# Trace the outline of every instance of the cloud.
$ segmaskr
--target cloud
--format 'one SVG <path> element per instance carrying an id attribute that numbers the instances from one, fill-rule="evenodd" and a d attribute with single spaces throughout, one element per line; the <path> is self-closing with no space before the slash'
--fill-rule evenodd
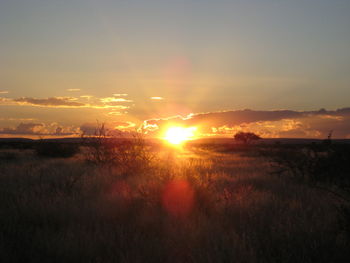
<path id="1" fill-rule="evenodd" d="M 94 97 L 91 95 L 83 95 L 79 97 L 81 98 L 89 100 Z"/>
<path id="2" fill-rule="evenodd" d="M 18 121 L 16 122 L 21 121 L 34 121 L 37 119 L 33 118 L 0 118 L 0 121 Z"/>
<path id="3" fill-rule="evenodd" d="M 1 91 L 0 89 L 0 94 L 8 94 L 10 92 L 8 91 Z"/>
<path id="4" fill-rule="evenodd" d="M 115 129 L 121 130 L 125 130 L 133 128 L 137 125 L 136 124 L 132 122 L 128 121 L 126 122 L 117 122 L 113 123 Z"/>
<path id="5" fill-rule="evenodd" d="M 108 104 L 113 105 L 113 103 L 126 102 L 133 102 L 132 100 L 128 100 L 123 98 L 107 97 L 105 98 L 101 98 L 100 101 L 105 104 Z"/>
<path id="6" fill-rule="evenodd" d="M 43 107 L 64 108 L 83 108 L 106 109 L 115 109 L 120 111 L 131 108 L 129 107 L 131 106 L 121 105 L 121 103 L 132 102 L 132 100 L 127 100 L 123 98 L 108 97 L 104 98 L 98 98 L 87 95 L 77 97 L 60 97 L 40 98 L 24 97 L 15 99 L 9 98 L 0 97 L 0 105 L 29 106 Z"/>
<path id="7" fill-rule="evenodd" d="M 13 103 L 12 99 L 1 97 L 0 98 L 0 105 L 3 104 L 4 105 L 8 105 L 13 104 Z"/>
<path id="8" fill-rule="evenodd" d="M 350 108 L 345 108 L 332 111 L 328 111 L 324 109 L 317 111 L 303 111 L 281 110 L 262 111 L 250 110 L 242 110 L 191 114 L 187 116 L 175 116 L 167 118 L 145 120 L 139 130 L 151 135 L 160 136 L 170 126 L 198 127 L 198 131 L 201 136 L 231 136 L 239 131 L 250 131 L 258 133 L 264 137 L 281 137 L 322 138 L 326 137 L 330 130 L 334 130 L 334 136 L 341 138 L 345 138 L 350 132 Z"/>
<path id="9" fill-rule="evenodd" d="M 129 107 L 131 106 L 118 105 L 102 104 L 103 105 L 98 104 L 94 105 L 93 104 L 89 104 L 87 107 L 98 109 L 114 109 L 123 110 L 131 108 Z"/>
<path id="10" fill-rule="evenodd" d="M 100 124 L 96 123 L 85 123 L 80 126 L 80 130 L 84 136 L 85 135 L 89 136 L 92 135 L 96 135 L 97 131 L 98 131 L 98 127 L 100 127 Z"/>
<path id="11" fill-rule="evenodd" d="M 80 89 L 67 89 L 67 91 L 72 92 L 77 92 L 82 90 Z"/>
<path id="12" fill-rule="evenodd" d="M 80 126 L 80 132 L 86 136 L 93 136 L 97 135 L 99 130 L 102 126 L 103 124 L 104 130 L 106 135 L 110 136 L 123 137 L 128 137 L 133 135 L 136 124 L 131 122 L 110 122 L 108 123 L 85 123 Z"/>
<path id="13" fill-rule="evenodd" d="M 172 124 L 188 126 L 207 126 L 218 127 L 226 125 L 231 127 L 243 123 L 247 123 L 259 121 L 270 120 L 278 120 L 288 118 L 296 118 L 302 116 L 303 113 L 299 112 L 286 110 L 270 111 L 236 110 L 238 111 L 233 111 L 211 112 L 206 113 L 190 114 L 184 117 L 182 116 L 175 116 L 167 118 L 146 120 L 144 124 L 157 124 L 158 126 L 162 126 Z"/>
<path id="14" fill-rule="evenodd" d="M 124 114 L 127 112 L 122 113 L 118 111 L 115 111 L 107 113 L 107 115 L 114 116 L 119 116 Z"/>
<path id="15" fill-rule="evenodd" d="M 20 123 L 17 127 L 11 128 L 4 128 L 0 129 L 0 134 L 5 135 L 27 135 L 31 136 L 35 135 L 40 136 L 67 136 L 78 135 L 79 130 L 73 127 L 63 127 L 56 123 L 47 124 L 41 123 L 34 123 L 30 122 L 28 123 Z"/>
<path id="16" fill-rule="evenodd" d="M 161 97 L 150 97 L 151 100 L 162 100 L 165 98 Z"/>
<path id="17" fill-rule="evenodd" d="M 114 94 L 113 95 L 113 96 L 118 97 L 124 97 L 129 95 L 124 93 L 125 94 L 120 94 L 116 93 Z"/>
<path id="18" fill-rule="evenodd" d="M 0 130 L 0 134 L 16 134 L 23 135 L 25 134 L 30 135 L 37 134 L 41 134 L 40 130 L 41 132 L 42 128 L 43 130 L 44 124 L 38 123 L 21 123 L 15 128 L 2 128 L 4 129 Z"/>
<path id="19" fill-rule="evenodd" d="M 86 106 L 84 103 L 78 102 L 73 98 L 67 97 L 53 97 L 45 99 L 39 99 L 28 97 L 24 97 L 17 99 L 12 100 L 16 102 L 21 105 L 41 106 L 46 107 L 70 107 L 77 108 Z"/>

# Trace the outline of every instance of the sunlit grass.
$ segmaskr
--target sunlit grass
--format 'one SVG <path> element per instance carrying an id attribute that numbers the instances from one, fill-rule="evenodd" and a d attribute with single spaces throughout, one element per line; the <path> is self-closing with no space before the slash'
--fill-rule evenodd
<path id="1" fill-rule="evenodd" d="M 178 158 L 179 151 L 163 149 L 163 155 L 140 169 L 134 164 L 127 173 L 116 166 L 90 165 L 78 159 L 57 159 L 47 160 L 18 156 L 0 166 L 0 194 L 1 222 L 0 240 L 6 240 L 0 253 L 10 262 L 41 262 L 56 258 L 66 262 L 175 262 L 334 262 L 340 259 L 346 249 L 346 239 L 337 225 L 337 212 L 331 201 L 324 194 L 300 185 L 269 175 L 269 163 L 262 158 L 206 151 L 198 151 L 196 155 Z"/>

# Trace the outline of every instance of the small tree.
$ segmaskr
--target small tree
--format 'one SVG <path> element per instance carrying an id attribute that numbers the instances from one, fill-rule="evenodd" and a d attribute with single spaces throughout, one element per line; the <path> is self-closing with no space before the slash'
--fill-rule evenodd
<path id="1" fill-rule="evenodd" d="M 84 152 L 85 154 L 85 158 L 89 163 L 93 163 L 99 165 L 104 165 L 118 167 L 125 173 L 140 173 L 140 171 L 150 167 L 156 158 L 156 154 L 152 149 L 152 145 L 149 144 L 141 133 L 133 132 L 128 133 L 126 137 L 121 131 L 119 134 L 114 133 L 107 129 L 104 123 L 100 124 L 98 122 L 94 135 L 82 135 L 86 148 Z"/>
<path id="2" fill-rule="evenodd" d="M 256 133 L 248 132 L 239 132 L 235 134 L 234 137 L 235 140 L 247 145 L 254 141 L 261 139 L 261 137 L 260 136 L 255 134 Z"/>

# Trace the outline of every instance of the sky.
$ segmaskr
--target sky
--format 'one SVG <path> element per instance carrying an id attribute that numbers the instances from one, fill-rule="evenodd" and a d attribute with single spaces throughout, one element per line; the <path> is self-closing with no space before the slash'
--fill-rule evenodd
<path id="1" fill-rule="evenodd" d="M 324 137 L 332 129 L 336 137 L 350 137 L 350 114 L 347 110 L 350 105 L 350 0 L 307 0 L 302 1 L 264 0 L 157 0 L 59 0 L 0 0 L 0 136 L 74 136 L 99 123 L 107 122 L 112 129 L 131 130 L 142 128 L 145 132 L 155 135 L 164 127 L 180 121 L 181 125 L 201 125 L 202 136 L 229 136 L 239 130 L 253 130 L 268 137 Z M 280 118 L 247 118 L 245 109 L 255 116 L 270 114 Z M 291 115 L 280 114 L 282 109 L 302 114 Z M 213 114 L 223 121 L 213 122 Z M 193 121 L 200 116 L 200 123 Z"/>

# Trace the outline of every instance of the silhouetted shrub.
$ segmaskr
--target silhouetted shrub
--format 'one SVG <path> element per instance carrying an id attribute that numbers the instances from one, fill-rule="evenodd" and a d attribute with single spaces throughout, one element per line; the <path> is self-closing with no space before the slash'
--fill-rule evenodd
<path id="1" fill-rule="evenodd" d="M 306 182 L 310 185 L 321 185 L 334 186 L 350 194 L 350 145 L 346 144 L 333 144 L 331 137 L 333 132 L 330 132 L 327 138 L 319 144 L 314 142 L 309 145 L 290 147 L 287 148 L 282 146 L 277 147 L 269 153 L 265 151 L 265 154 L 269 154 L 276 172 L 279 174 L 287 174 L 302 182 Z"/>
<path id="2" fill-rule="evenodd" d="M 312 185 L 319 184 L 333 185 L 345 190 L 350 191 L 350 147 L 346 145 L 318 144 L 313 144 L 303 147 L 293 147 L 287 148 L 279 147 L 269 153 L 264 153 L 270 155 L 276 173 L 280 174 L 286 174 L 298 180 Z"/>
<path id="3" fill-rule="evenodd" d="M 74 143 L 65 143 L 55 142 L 39 141 L 35 147 L 35 150 L 38 156 L 44 157 L 59 158 L 68 158 L 73 156 L 79 152 L 79 145 Z"/>
<path id="4" fill-rule="evenodd" d="M 291 147 L 287 149 L 280 147 L 270 153 L 265 152 L 265 156 L 269 153 L 274 168 L 274 172 L 281 176 L 284 175 L 289 176 L 301 183 L 304 183 L 312 187 L 330 194 L 335 198 L 340 217 L 340 222 L 346 235 L 350 238 L 350 145 L 342 144 L 333 144 L 328 136 L 328 139 L 323 141 L 322 144 L 313 144 L 303 147 Z"/>
<path id="5" fill-rule="evenodd" d="M 126 173 L 133 172 L 149 167 L 155 156 L 154 152 L 151 150 L 151 146 L 147 144 L 141 133 L 133 133 L 129 138 L 125 138 L 120 135 L 118 138 L 110 134 L 103 124 L 97 127 L 94 135 L 90 136 L 83 136 L 83 140 L 86 147 L 84 154 L 87 162 L 99 165 L 117 166 L 126 172 Z"/>
<path id="6" fill-rule="evenodd" d="M 262 138 L 254 133 L 250 132 L 239 132 L 235 134 L 234 137 L 235 140 L 241 142 L 245 144 L 249 144 L 254 141 L 261 139 Z"/>

